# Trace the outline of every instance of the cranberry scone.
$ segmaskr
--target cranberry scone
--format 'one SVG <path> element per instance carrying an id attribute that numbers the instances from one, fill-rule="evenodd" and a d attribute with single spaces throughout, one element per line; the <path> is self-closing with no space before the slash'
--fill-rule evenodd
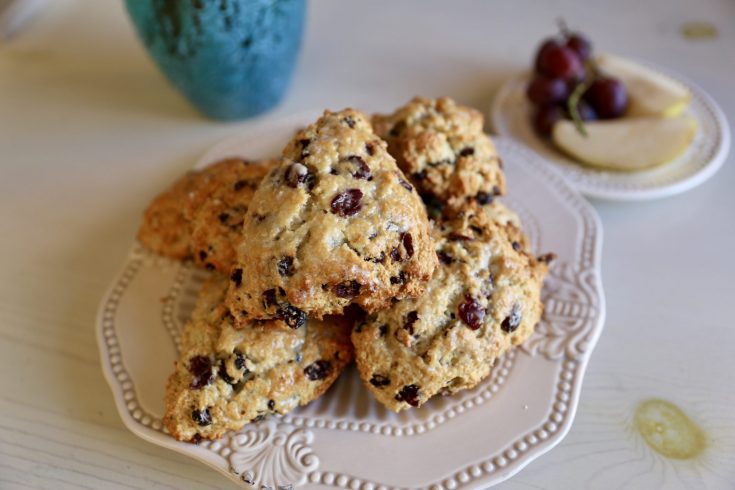
<path id="1" fill-rule="evenodd" d="M 205 283 L 200 293 L 191 319 L 184 329 L 179 357 L 166 389 L 164 424 L 176 440 L 193 441 L 220 438 L 225 432 L 238 430 L 248 423 L 260 420 L 269 414 L 286 413 L 317 398 L 329 388 L 353 356 L 349 335 L 353 323 L 346 317 L 308 320 L 298 329 L 290 328 L 281 321 L 257 322 L 236 330 L 223 300 L 229 283 L 227 277 L 218 275 Z"/>
<path id="2" fill-rule="evenodd" d="M 534 257 L 523 247 L 523 233 L 510 221 L 500 222 L 493 219 L 483 210 L 473 206 L 453 218 L 435 225 L 437 252 L 440 262 L 422 297 L 397 302 L 389 309 L 370 315 L 353 329 L 352 336 L 358 370 L 365 385 L 383 405 L 395 411 L 419 406 L 437 394 L 450 394 L 473 387 L 488 375 L 495 360 L 506 351 L 521 343 L 531 334 L 543 311 L 540 292 L 547 269 L 547 263 Z"/>
<path id="3" fill-rule="evenodd" d="M 328 111 L 313 124 L 298 132 L 285 148 L 282 161 L 264 179 L 252 199 L 243 230 L 243 237 L 238 250 L 238 262 L 232 271 L 228 304 L 238 324 L 254 319 L 282 318 L 293 327 L 310 315 L 319 318 L 328 314 L 340 314 L 349 304 L 356 304 L 370 312 L 389 306 L 395 300 L 419 296 L 437 264 L 426 211 L 419 196 L 386 150 L 386 144 L 375 135 L 366 116 L 359 111 L 347 109 L 336 113 Z"/>
<path id="4" fill-rule="evenodd" d="M 487 204 L 494 196 L 505 194 L 505 180 L 500 160 L 490 137 L 483 132 L 484 116 L 477 110 L 456 104 L 451 98 L 445 97 L 434 99 L 417 97 L 390 115 L 374 115 L 372 121 L 376 134 L 388 142 L 388 150 L 425 199 L 433 198 L 456 209 L 471 201 Z"/>
<path id="5" fill-rule="evenodd" d="M 138 240 L 154 252 L 179 260 L 191 259 L 202 268 L 228 273 L 235 260 L 235 247 L 241 236 L 242 222 L 256 188 L 275 161 L 249 162 L 235 157 L 215 163 L 200 170 L 188 172 L 165 191 L 156 197 L 145 211 L 143 222 L 138 232 Z"/>

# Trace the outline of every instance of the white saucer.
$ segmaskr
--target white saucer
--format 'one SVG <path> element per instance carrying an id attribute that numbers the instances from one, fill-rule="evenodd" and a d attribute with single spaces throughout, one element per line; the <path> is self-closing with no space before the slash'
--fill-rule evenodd
<path id="1" fill-rule="evenodd" d="M 505 82 L 496 95 L 490 111 L 490 119 L 494 132 L 502 136 L 511 137 L 538 153 L 560 171 L 571 185 L 587 196 L 609 200 L 632 201 L 655 199 L 669 196 L 687 191 L 701 184 L 714 175 L 726 158 L 730 147 L 730 130 L 723 112 L 711 97 L 697 85 L 668 70 L 647 62 L 643 64 L 683 83 L 692 92 L 692 101 L 685 112 L 697 120 L 697 133 L 690 147 L 674 161 L 654 169 L 631 173 L 599 170 L 582 166 L 536 135 L 531 124 L 530 116 L 532 107 L 525 94 L 527 84 L 532 74 L 526 73 L 515 77 Z"/>

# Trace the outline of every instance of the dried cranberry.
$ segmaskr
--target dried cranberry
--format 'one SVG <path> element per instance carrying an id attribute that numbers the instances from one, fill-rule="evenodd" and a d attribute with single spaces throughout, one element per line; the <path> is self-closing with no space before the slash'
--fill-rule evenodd
<path id="1" fill-rule="evenodd" d="M 231 280 L 235 285 L 237 287 L 241 286 L 242 279 L 242 275 L 243 271 L 241 268 L 237 268 L 232 271 L 230 278 Z"/>
<path id="2" fill-rule="evenodd" d="M 398 173 L 396 173 L 400 185 L 409 191 L 413 191 L 413 186 L 412 186 Z"/>
<path id="3" fill-rule="evenodd" d="M 411 258 L 413 256 L 414 252 L 412 236 L 409 232 L 405 232 L 400 235 L 401 241 L 407 254 L 407 258 Z"/>
<path id="4" fill-rule="evenodd" d="M 501 324 L 501 329 L 505 332 L 510 333 L 516 330 L 520 324 L 522 318 L 522 314 L 520 306 L 518 304 L 514 304 L 511 309 L 509 316 L 505 318 Z"/>
<path id="5" fill-rule="evenodd" d="M 478 192 L 475 198 L 477 202 L 481 205 L 485 205 L 490 204 L 494 201 L 494 196 L 486 192 L 482 191 L 481 191 L 479 192 Z"/>
<path id="6" fill-rule="evenodd" d="M 285 304 L 278 308 L 278 318 L 282 319 L 290 328 L 297 329 L 304 325 L 307 320 L 306 314 L 301 310 L 289 304 Z"/>
<path id="7" fill-rule="evenodd" d="M 467 148 L 463 148 L 459 153 L 459 155 L 460 157 L 464 157 L 474 155 L 475 151 L 475 149 L 471 147 L 465 147 Z"/>
<path id="8" fill-rule="evenodd" d="M 197 423 L 200 426 L 206 426 L 211 425 L 212 421 L 210 413 L 208 407 L 203 410 L 192 410 L 192 417 L 193 421 Z"/>
<path id="9" fill-rule="evenodd" d="M 398 401 L 403 401 L 407 403 L 412 406 L 417 407 L 419 404 L 419 395 L 420 389 L 418 385 L 414 384 L 404 386 L 396 395 L 395 398 Z"/>
<path id="10" fill-rule="evenodd" d="M 454 258 L 449 254 L 443 251 L 437 251 L 437 256 L 440 262 L 447 265 L 451 264 L 454 262 Z"/>
<path id="11" fill-rule="evenodd" d="M 307 366 L 304 370 L 304 373 L 310 381 L 314 381 L 318 380 L 323 379 L 328 376 L 331 370 L 331 363 L 326 360 L 319 360 Z"/>
<path id="12" fill-rule="evenodd" d="M 458 312 L 461 319 L 470 329 L 475 330 L 479 329 L 485 316 L 485 310 L 475 299 L 468 295 L 465 296 L 465 301 L 459 305 Z"/>
<path id="13" fill-rule="evenodd" d="M 333 293 L 337 296 L 341 298 L 352 298 L 360 293 L 361 284 L 356 281 L 352 280 L 353 281 L 345 281 L 336 285 L 332 289 Z"/>
<path id="14" fill-rule="evenodd" d="M 370 380 L 370 382 L 373 386 L 378 387 L 382 387 L 390 385 L 391 381 L 388 377 L 378 374 L 374 374 Z"/>
<path id="15" fill-rule="evenodd" d="M 367 163 L 359 156 L 355 155 L 351 155 L 346 158 L 346 160 L 354 164 L 355 164 L 356 169 L 352 176 L 356 179 L 371 180 L 372 178 L 371 170 Z"/>
<path id="16" fill-rule="evenodd" d="M 300 163 L 293 163 L 286 169 L 284 177 L 285 181 L 288 186 L 293 188 L 297 188 L 299 184 L 307 182 L 308 178 L 310 174 L 308 168 L 304 165 Z"/>
<path id="17" fill-rule="evenodd" d="M 277 264 L 277 269 L 280 276 L 291 276 L 293 273 L 293 269 L 292 271 L 294 257 L 290 256 L 283 256 Z"/>
<path id="18" fill-rule="evenodd" d="M 213 379 L 212 363 L 209 357 L 205 356 L 196 356 L 191 358 L 189 364 L 189 371 L 193 378 L 190 385 L 191 389 L 200 389 L 210 384 Z"/>
<path id="19" fill-rule="evenodd" d="M 360 211 L 362 205 L 361 200 L 364 194 L 358 189 L 348 189 L 348 190 L 335 196 L 331 203 L 331 209 L 333 213 L 339 216 L 344 217 L 352 216 L 353 215 Z"/>

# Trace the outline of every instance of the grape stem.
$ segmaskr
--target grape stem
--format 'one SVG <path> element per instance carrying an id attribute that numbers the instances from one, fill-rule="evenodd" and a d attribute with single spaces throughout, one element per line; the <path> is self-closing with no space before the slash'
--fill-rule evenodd
<path id="1" fill-rule="evenodd" d="M 591 77 L 589 77 L 583 82 L 578 84 L 567 99 L 567 108 L 571 118 L 577 130 L 582 136 L 587 137 L 587 132 L 578 110 L 578 106 L 581 99 L 586 90 L 591 86 Z"/>

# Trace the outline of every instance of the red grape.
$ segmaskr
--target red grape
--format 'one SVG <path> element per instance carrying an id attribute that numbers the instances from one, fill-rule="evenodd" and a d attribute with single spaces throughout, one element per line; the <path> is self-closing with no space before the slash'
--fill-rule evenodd
<path id="1" fill-rule="evenodd" d="M 546 57 L 546 52 L 552 49 L 560 47 L 561 43 L 555 38 L 546 38 L 537 50 L 534 66 L 536 73 L 542 73 L 541 66 L 541 60 Z"/>
<path id="2" fill-rule="evenodd" d="M 529 84 L 527 88 L 527 96 L 532 103 L 539 106 L 546 105 L 551 105 L 562 102 L 569 96 L 569 89 L 567 84 L 564 80 L 557 78 L 552 78 L 542 75 L 537 75 Z"/>
<path id="3" fill-rule="evenodd" d="M 575 51 L 565 46 L 559 45 L 552 46 L 544 50 L 539 53 L 539 63 L 538 67 L 541 73 L 554 78 L 561 78 L 567 80 L 578 80 L 584 78 L 584 66 L 581 60 Z"/>
<path id="4" fill-rule="evenodd" d="M 569 34 L 566 42 L 566 46 L 575 51 L 582 61 L 589 59 L 592 53 L 592 45 L 587 37 L 580 33 L 577 32 Z"/>
<path id="5" fill-rule="evenodd" d="M 584 97 L 594 110 L 600 119 L 610 119 L 622 116 L 628 107 L 628 96 L 627 91 L 623 83 L 619 80 L 612 77 L 603 76 L 596 79 L 585 93 Z"/>
<path id="6" fill-rule="evenodd" d="M 564 118 L 564 112 L 562 108 L 556 105 L 550 105 L 537 108 L 533 118 L 533 124 L 534 128 L 539 135 L 546 138 L 550 137 L 553 126 L 556 122 Z"/>

